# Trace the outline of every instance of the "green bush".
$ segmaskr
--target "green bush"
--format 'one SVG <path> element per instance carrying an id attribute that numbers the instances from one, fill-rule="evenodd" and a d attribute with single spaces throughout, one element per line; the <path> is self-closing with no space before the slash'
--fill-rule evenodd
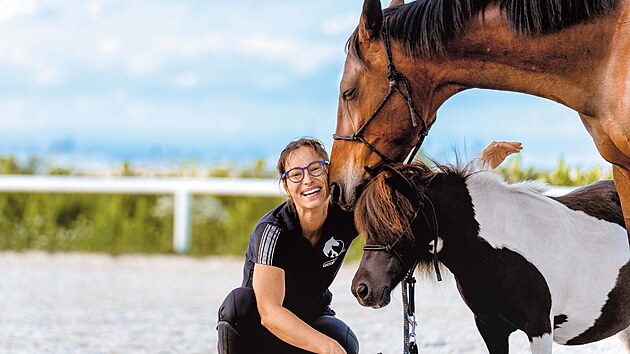
<path id="1" fill-rule="evenodd" d="M 42 250 L 51 252 L 66 251 L 121 253 L 171 253 L 173 229 L 173 195 L 103 195 L 24 193 L 0 193 L 0 250 Z M 197 195 L 192 200 L 191 239 L 190 254 L 197 255 L 224 254 L 241 255 L 245 252 L 251 231 L 261 216 L 281 202 L 282 198 L 258 197 L 224 197 Z M 600 168 L 584 169 L 567 167 L 561 158 L 554 171 L 541 171 L 531 167 L 523 168 L 518 156 L 497 170 L 508 180 L 514 182 L 526 179 L 540 180 L 549 184 L 566 186 L 583 185 L 605 178 L 612 178 L 612 174 Z M 183 166 L 178 170 L 161 173 L 161 176 L 254 177 L 274 177 L 275 173 L 266 169 L 262 160 L 247 168 L 240 168 L 234 165 L 220 166 L 204 169 L 190 165 Z M 69 169 L 56 166 L 45 166 L 38 158 L 32 158 L 22 167 L 12 156 L 0 157 L 0 174 L 30 174 L 39 173 L 61 175 L 77 174 Z M 117 174 L 127 176 L 143 175 L 129 163 L 123 163 Z M 358 239 L 351 247 L 348 258 L 357 259 L 361 254 L 362 239 Z"/>
<path id="2" fill-rule="evenodd" d="M 588 169 L 583 169 L 579 167 L 569 167 L 564 163 L 564 159 L 560 158 L 554 170 L 548 171 L 538 170 L 531 166 L 526 168 L 521 166 L 520 154 L 508 161 L 496 169 L 505 179 L 511 183 L 527 180 L 538 180 L 550 185 L 559 186 L 582 186 L 590 184 L 603 179 L 613 179 L 612 173 L 612 169 L 606 170 L 600 167 L 595 167 Z"/>

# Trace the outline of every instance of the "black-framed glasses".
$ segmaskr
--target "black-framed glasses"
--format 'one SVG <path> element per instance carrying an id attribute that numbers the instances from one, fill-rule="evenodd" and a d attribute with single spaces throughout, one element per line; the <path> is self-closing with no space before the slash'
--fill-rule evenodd
<path id="1" fill-rule="evenodd" d="M 325 171 L 326 165 L 328 165 L 330 161 L 322 160 L 317 160 L 304 167 L 299 167 L 293 168 L 283 173 L 282 178 L 286 178 L 290 181 L 294 183 L 298 183 L 303 180 L 305 175 L 305 171 L 308 171 L 309 175 L 313 177 L 317 177 L 322 175 Z"/>

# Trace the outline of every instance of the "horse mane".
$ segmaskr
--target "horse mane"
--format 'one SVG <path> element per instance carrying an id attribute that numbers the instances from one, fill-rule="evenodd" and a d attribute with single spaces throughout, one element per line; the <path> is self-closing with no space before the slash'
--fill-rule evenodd
<path id="1" fill-rule="evenodd" d="M 414 239 L 409 225 L 416 211 L 411 201 L 400 192 L 392 187 L 387 180 L 393 173 L 385 170 L 370 180 L 357 202 L 355 209 L 355 225 L 358 231 L 366 234 L 366 238 L 380 244 L 389 244 L 401 237 Z M 396 168 L 407 178 L 413 181 L 420 190 L 424 192 L 428 186 L 435 178 L 443 176 L 454 176 L 466 180 L 472 173 L 472 163 L 462 168 L 449 165 L 443 165 L 433 161 L 435 166 L 431 167 L 423 162 L 416 162 L 405 165 L 400 165 Z"/>
<path id="2" fill-rule="evenodd" d="M 460 32 L 472 17 L 485 12 L 486 7 L 493 4 L 498 4 L 500 9 L 506 16 L 510 27 L 517 32 L 526 35 L 549 34 L 596 18 L 609 13 L 617 7 L 619 0 L 417 0 L 410 3 L 385 9 L 384 14 L 389 25 L 389 32 L 392 39 L 402 44 L 408 56 L 431 58 L 441 55 L 447 43 Z M 363 62 L 359 49 L 358 27 L 348 41 L 346 47 L 349 55 Z"/>
<path id="3" fill-rule="evenodd" d="M 504 178 L 494 172 L 485 170 L 472 174 L 471 182 L 479 186 L 484 186 L 486 190 L 500 190 L 506 193 L 515 194 L 524 194 L 548 202 L 552 201 L 544 193 L 548 190 L 547 186 L 541 182 L 537 181 L 525 181 L 511 184 L 506 182 Z"/>

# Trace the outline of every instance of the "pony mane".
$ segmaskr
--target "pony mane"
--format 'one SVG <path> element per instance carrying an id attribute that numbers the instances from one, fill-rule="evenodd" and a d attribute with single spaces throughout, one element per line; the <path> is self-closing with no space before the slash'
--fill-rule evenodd
<path id="1" fill-rule="evenodd" d="M 505 181 L 505 179 L 500 175 L 491 171 L 486 170 L 471 174 L 471 178 L 469 180 L 479 186 L 484 186 L 486 190 L 501 191 L 510 194 L 523 194 L 545 200 L 550 200 L 544 193 L 549 189 L 546 185 L 538 181 L 525 181 L 511 184 Z"/>
<path id="2" fill-rule="evenodd" d="M 609 13 L 617 7 L 619 0 L 417 0 L 405 5 L 384 9 L 384 14 L 389 25 L 389 32 L 392 39 L 402 44 L 408 56 L 431 58 L 441 55 L 448 41 L 458 34 L 471 18 L 480 13 L 484 13 L 487 6 L 498 3 L 500 9 L 506 16 L 510 27 L 517 32 L 525 35 L 548 34 L 588 21 Z M 363 62 L 359 49 L 358 27 L 348 41 L 346 47 L 349 55 Z"/>
<path id="3" fill-rule="evenodd" d="M 389 244 L 401 237 L 409 239 L 414 239 L 410 227 L 410 222 L 417 211 L 410 200 L 399 191 L 390 185 L 387 180 L 393 173 L 389 171 L 384 170 L 370 180 L 357 202 L 355 209 L 355 225 L 358 231 L 365 234 L 366 239 L 381 244 Z M 436 165 L 432 167 L 422 162 L 416 162 L 409 164 L 396 166 L 397 170 L 410 180 L 423 192 L 436 177 L 455 176 L 466 181 L 473 172 L 473 165 L 469 164 L 462 168 L 449 165 L 442 165 L 432 161 Z"/>

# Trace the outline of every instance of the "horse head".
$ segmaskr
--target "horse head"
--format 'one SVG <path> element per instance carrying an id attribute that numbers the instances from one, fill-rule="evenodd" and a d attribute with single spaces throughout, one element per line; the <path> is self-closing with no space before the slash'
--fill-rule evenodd
<path id="1" fill-rule="evenodd" d="M 378 0 L 365 0 L 359 24 L 348 41 L 348 52 L 340 85 L 336 130 L 331 155 L 330 177 L 333 199 L 348 211 L 353 208 L 361 189 L 370 178 L 370 172 L 384 163 L 401 162 L 426 134 L 428 127 L 434 119 L 436 107 L 432 108 L 430 97 L 432 90 L 425 90 L 427 77 L 415 64 L 410 56 L 403 54 L 404 51 L 397 42 L 390 42 L 387 30 L 387 22 Z M 385 14 L 405 7 L 402 1 L 392 1 L 390 8 L 386 9 Z"/>
<path id="2" fill-rule="evenodd" d="M 420 260 L 421 269 L 430 270 L 432 255 L 428 250 L 422 250 L 418 245 L 429 244 L 434 236 L 434 222 L 430 221 L 432 213 L 425 213 L 429 204 L 425 204 L 426 198 L 424 192 L 430 180 L 436 174 L 424 165 L 387 167 L 369 182 L 358 201 L 355 210 L 355 223 L 358 229 L 365 237 L 366 243 L 361 261 L 352 283 L 351 291 L 362 305 L 377 308 L 385 306 L 389 303 L 391 290 L 402 280 L 407 272 Z"/>

